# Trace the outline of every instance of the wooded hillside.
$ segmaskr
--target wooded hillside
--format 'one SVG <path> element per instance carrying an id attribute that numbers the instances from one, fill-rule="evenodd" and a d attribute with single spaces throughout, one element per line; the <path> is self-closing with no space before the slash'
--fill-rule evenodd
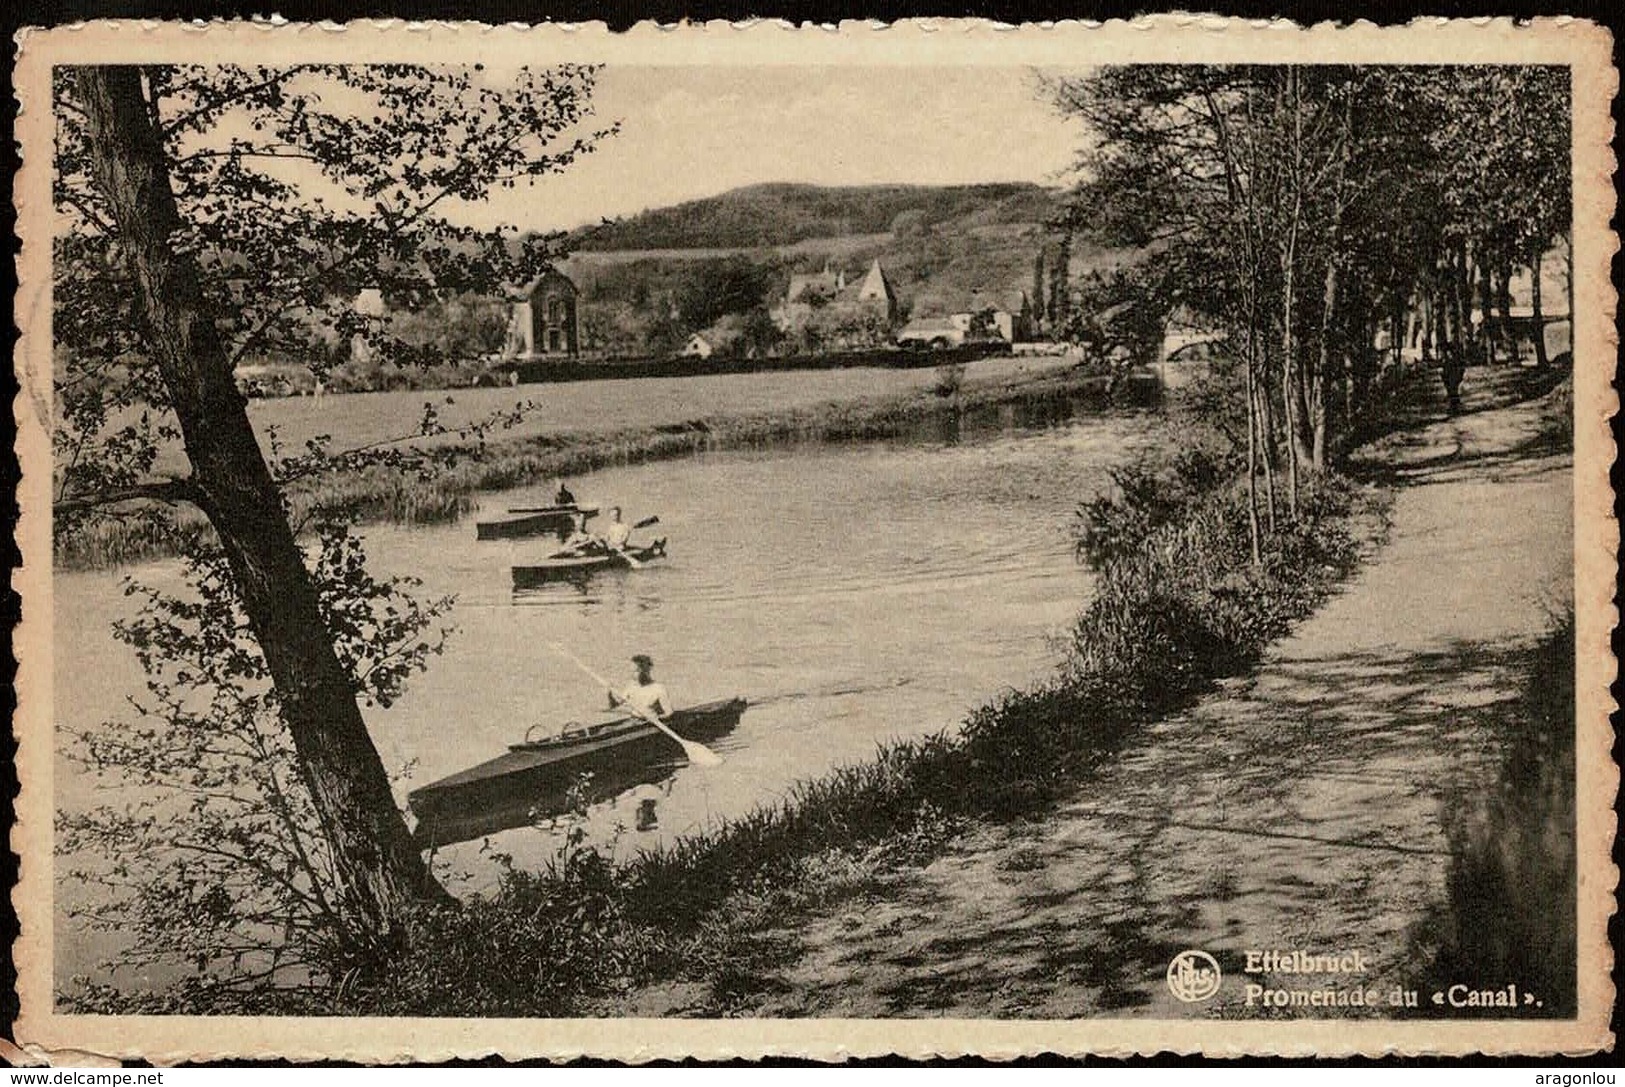
<path id="1" fill-rule="evenodd" d="M 775 183 L 744 187 L 714 196 L 661 208 L 574 231 L 569 238 L 572 249 L 605 251 L 664 249 L 773 248 L 817 238 L 897 232 L 961 220 L 964 226 L 1043 221 L 1055 213 L 1054 195 L 1032 183 L 999 183 L 940 187 L 913 185 L 830 187 L 803 184 Z"/>

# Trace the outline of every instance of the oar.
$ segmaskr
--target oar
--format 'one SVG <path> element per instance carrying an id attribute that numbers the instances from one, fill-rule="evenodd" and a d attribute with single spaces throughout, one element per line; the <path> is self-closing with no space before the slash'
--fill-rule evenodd
<path id="1" fill-rule="evenodd" d="M 655 714 L 640 707 L 628 699 L 622 699 L 623 704 L 681 745 L 687 759 L 695 765 L 708 767 L 721 765 L 723 760 L 708 748 L 698 743 L 687 740 L 678 735 Z M 549 647 L 570 661 L 591 678 L 611 693 L 615 693 L 615 686 L 562 646 L 553 642 L 548 642 Z"/>

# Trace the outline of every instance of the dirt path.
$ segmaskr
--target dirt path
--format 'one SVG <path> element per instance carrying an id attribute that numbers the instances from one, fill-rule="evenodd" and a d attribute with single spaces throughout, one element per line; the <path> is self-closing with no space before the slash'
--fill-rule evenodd
<path id="1" fill-rule="evenodd" d="M 1228 965 L 1252 948 L 1366 954 L 1371 982 L 1399 986 L 1417 977 L 1406 934 L 1427 907 L 1441 897 L 1447 858 L 1440 813 L 1454 795 L 1480 789 L 1494 772 L 1501 731 L 1520 679 L 1521 656 L 1571 590 L 1572 574 L 1570 457 L 1540 452 L 1537 402 L 1472 412 L 1430 423 L 1385 440 L 1365 455 L 1399 483 L 1390 541 L 1343 592 L 1270 652 L 1254 676 L 1143 732 L 1067 802 L 1031 822 L 977 828 L 930 866 L 901 873 L 881 895 L 858 899 L 779 934 L 799 950 L 748 1004 L 747 1013 L 771 1015 L 1033 1017 L 1258 1015 L 1235 1007 L 1240 990 L 1229 984 L 1216 1002 L 1181 1005 L 1163 979 L 1170 957 L 1184 948 L 1205 948 Z M 641 1013 L 682 1014 L 682 997 L 668 991 L 669 1005 Z"/>

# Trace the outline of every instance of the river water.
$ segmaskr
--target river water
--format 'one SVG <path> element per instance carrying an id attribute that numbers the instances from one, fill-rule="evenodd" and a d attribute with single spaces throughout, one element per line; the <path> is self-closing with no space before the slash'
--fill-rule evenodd
<path id="1" fill-rule="evenodd" d="M 1070 521 L 1079 502 L 1107 483 L 1107 470 L 1156 440 L 1150 415 L 1114 412 L 1034 428 L 1008 416 L 980 433 L 953 432 L 910 442 L 721 453 L 601 472 L 571 482 L 581 500 L 623 505 L 629 523 L 657 513 L 660 524 L 633 537 L 667 536 L 670 556 L 641 570 L 602 572 L 590 581 L 515 595 L 509 567 L 539 559 L 558 545 L 550 539 L 476 542 L 472 523 L 412 529 L 373 525 L 364 533 L 375 571 L 419 576 L 424 596 L 456 593 L 456 633 L 446 651 L 394 706 L 367 718 L 388 770 L 414 765 L 399 794 L 499 754 L 533 725 L 543 732 L 600 715 L 604 694 L 578 668 L 546 647 L 558 641 L 604 675 L 630 681 L 632 653 L 648 653 L 677 706 L 740 694 L 751 702 L 737 729 L 711 745 L 726 761 L 715 769 L 680 767 L 659 786 L 659 828 L 636 832 L 629 801 L 597 805 L 587 821 L 591 838 L 623 855 L 779 799 L 793 783 L 871 754 L 878 742 L 950 728 L 1001 688 L 1029 683 L 1055 666 L 1057 642 L 1090 594 L 1090 574 L 1071 557 Z M 142 685 L 135 657 L 112 639 L 108 624 L 133 606 L 117 589 L 122 574 L 74 573 L 55 578 L 57 722 L 71 730 L 128 715 L 123 699 Z M 488 850 L 511 854 L 520 865 L 537 864 L 558 849 L 558 831 L 526 827 L 438 850 L 436 865 L 458 891 L 489 889 L 497 875 Z M 87 971 L 99 943 L 58 924 L 59 977 Z M 67 807 L 113 800 L 58 759 L 57 804 Z M 484 512 L 547 502 L 547 487 L 484 496 Z M 140 581 L 172 584 L 178 567 L 169 561 L 129 571 Z M 58 907 L 84 890 L 63 884 Z"/>

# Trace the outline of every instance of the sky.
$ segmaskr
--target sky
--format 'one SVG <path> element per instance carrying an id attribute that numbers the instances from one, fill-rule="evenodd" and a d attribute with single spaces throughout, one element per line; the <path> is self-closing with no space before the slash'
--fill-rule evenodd
<path id="1" fill-rule="evenodd" d="M 505 224 L 536 230 L 565 229 L 764 182 L 787 181 L 829 185 L 880 183 L 948 184 L 993 181 L 1064 182 L 1083 138 L 1078 124 L 1057 114 L 1041 95 L 1038 76 L 1028 69 L 995 67 L 695 67 L 610 67 L 602 71 L 594 94 L 595 126 L 618 119 L 622 130 L 565 172 L 541 179 L 526 189 L 504 190 L 485 206 L 465 206 L 458 217 L 482 228 Z"/>

